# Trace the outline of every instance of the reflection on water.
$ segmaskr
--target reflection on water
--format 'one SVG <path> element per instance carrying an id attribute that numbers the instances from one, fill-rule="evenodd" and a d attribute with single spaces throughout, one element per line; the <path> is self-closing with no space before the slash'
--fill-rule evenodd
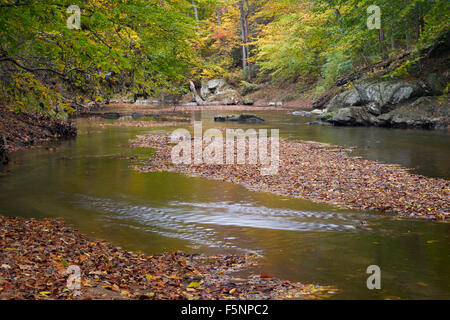
<path id="1" fill-rule="evenodd" d="M 14 174 L 0 177 L 0 214 L 33 217 L 63 217 L 83 233 L 108 240 L 127 249 L 155 253 L 163 251 L 255 253 L 263 255 L 261 269 L 283 279 L 335 285 L 344 290 L 339 298 L 450 298 L 450 279 L 448 273 L 450 258 L 449 224 L 414 220 L 400 220 L 392 215 L 345 210 L 330 206 L 263 193 L 250 192 L 240 186 L 219 181 L 185 177 L 171 173 L 141 173 L 131 170 L 125 157 L 144 152 L 125 148 L 128 140 L 138 134 L 158 131 L 140 128 L 108 127 L 102 130 L 88 119 L 79 123 L 81 135 L 75 140 L 62 144 L 57 152 L 42 150 L 16 154 L 10 167 Z M 431 163 L 427 169 L 430 175 L 448 177 L 448 164 L 441 160 L 448 155 L 448 135 L 444 132 L 384 130 L 386 129 L 314 127 L 303 125 L 308 120 L 297 117 L 284 118 L 264 112 L 263 117 L 268 120 L 262 127 L 281 128 L 280 133 L 286 137 L 363 147 L 357 152 L 363 156 L 389 162 L 398 162 L 423 171 L 427 160 Z M 366 289 L 366 268 L 373 264 L 380 265 L 382 272 L 382 290 L 375 292 Z M 211 115 L 196 113 L 195 118 L 207 120 L 205 127 L 212 126 Z M 401 142 L 409 137 L 414 137 L 413 142 Z"/>

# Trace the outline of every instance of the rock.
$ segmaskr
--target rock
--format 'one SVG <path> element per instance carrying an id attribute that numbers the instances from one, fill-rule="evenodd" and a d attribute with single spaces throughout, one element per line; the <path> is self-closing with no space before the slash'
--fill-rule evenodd
<path id="1" fill-rule="evenodd" d="M 225 90 L 229 89 L 229 87 L 224 79 L 213 79 L 202 83 L 201 91 L 200 92 L 201 96 L 205 101 L 209 96 L 217 94 Z"/>
<path id="2" fill-rule="evenodd" d="M 238 115 L 224 116 L 218 116 L 214 117 L 214 121 L 217 122 L 231 122 L 250 123 L 260 123 L 265 121 L 261 118 L 255 115 L 249 115 L 244 114 L 237 116 Z"/>
<path id="3" fill-rule="evenodd" d="M 327 112 L 333 112 L 342 108 L 360 105 L 362 102 L 357 90 L 350 90 L 352 91 L 347 91 L 337 95 L 331 100 L 327 107 Z"/>
<path id="4" fill-rule="evenodd" d="M 327 106 L 326 113 L 320 116 L 320 120 L 339 125 L 370 125 L 396 127 L 420 127 L 424 128 L 437 127 L 446 128 L 448 121 L 448 99 L 429 96 L 433 94 L 442 94 L 446 84 L 442 76 L 438 74 L 430 74 L 425 81 L 415 80 L 402 80 L 361 82 L 354 85 L 355 89 L 346 91 L 334 97 Z"/>
<path id="5" fill-rule="evenodd" d="M 136 112 L 132 114 L 132 118 L 136 120 L 139 119 L 143 118 L 144 116 L 142 113 Z"/>
<path id="6" fill-rule="evenodd" d="M 292 113 L 292 115 L 299 116 L 311 116 L 311 112 L 304 111 L 300 110 L 301 111 L 296 111 Z"/>
<path id="7" fill-rule="evenodd" d="M 320 120 L 326 122 L 332 122 L 333 117 L 337 114 L 337 111 L 332 112 L 326 113 L 320 116 L 319 119 Z"/>
<path id="8" fill-rule="evenodd" d="M 355 84 L 355 89 L 344 92 L 334 97 L 327 106 L 327 112 L 333 112 L 346 107 L 359 106 L 366 105 L 370 103 L 376 103 L 379 107 L 382 114 L 392 110 L 392 106 L 403 102 L 415 97 L 419 97 L 430 93 L 430 92 L 425 83 L 418 81 L 407 82 L 403 81 L 385 81 L 381 82 L 372 82 Z"/>
<path id="9" fill-rule="evenodd" d="M 377 123 L 378 119 L 369 113 L 365 108 L 359 107 L 350 107 L 344 108 L 339 110 L 332 118 L 331 122 L 336 125 L 351 125 L 355 126 L 360 125 L 368 125 Z"/>
<path id="10" fill-rule="evenodd" d="M 332 124 L 327 122 L 319 121 L 316 121 L 312 122 L 308 122 L 307 125 L 314 126 L 318 125 L 321 126 L 331 126 Z"/>
<path id="11" fill-rule="evenodd" d="M 195 102 L 188 102 L 190 103 L 185 103 L 180 106 L 184 107 L 191 107 L 199 105 Z"/>
<path id="12" fill-rule="evenodd" d="M 428 75 L 426 79 L 426 83 L 428 87 L 433 95 L 441 95 L 446 87 L 446 82 L 442 76 L 436 73 L 431 73 L 433 74 Z"/>
<path id="13" fill-rule="evenodd" d="M 143 106 L 147 105 L 151 105 L 152 104 L 152 100 L 140 99 L 142 100 L 137 100 L 133 103 L 136 105 Z"/>
<path id="14" fill-rule="evenodd" d="M 381 109 L 377 103 L 375 102 L 371 102 L 366 106 L 369 113 L 373 115 L 377 116 L 381 115 Z"/>
<path id="15" fill-rule="evenodd" d="M 387 106 L 401 103 L 415 97 L 419 97 L 427 93 L 425 84 L 417 81 L 410 82 L 400 81 L 384 81 L 386 82 L 371 83 L 363 85 L 360 87 L 366 96 L 366 103 L 370 102 L 374 102 L 378 104 L 384 113 L 383 109 Z"/>
<path id="16" fill-rule="evenodd" d="M 315 115 L 319 116 L 325 113 L 325 112 L 324 110 L 316 109 L 310 112 L 311 115 Z"/>
<path id="17" fill-rule="evenodd" d="M 242 101 L 242 98 L 239 93 L 228 85 L 225 80 L 221 79 L 214 79 L 202 83 L 202 87 L 200 91 L 200 95 L 205 104 L 210 105 L 235 105 Z"/>
<path id="18" fill-rule="evenodd" d="M 283 102 L 269 102 L 268 106 L 277 107 L 281 107 L 283 106 Z"/>
<path id="19" fill-rule="evenodd" d="M 106 113 L 102 114 L 102 117 L 106 119 L 118 119 L 122 116 L 119 113 L 115 112 L 109 112 L 111 113 Z"/>
<path id="20" fill-rule="evenodd" d="M 379 125 L 391 127 L 410 128 L 447 128 L 449 124 L 450 114 L 450 106 L 448 101 L 443 102 L 437 97 L 422 97 L 417 99 L 412 103 L 403 104 L 394 110 L 386 114 L 383 114 L 378 117 Z"/>

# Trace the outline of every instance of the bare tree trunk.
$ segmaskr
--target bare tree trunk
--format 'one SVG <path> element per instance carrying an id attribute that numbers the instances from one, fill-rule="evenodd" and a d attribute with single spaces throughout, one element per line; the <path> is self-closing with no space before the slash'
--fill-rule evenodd
<path id="1" fill-rule="evenodd" d="M 386 46 L 385 45 L 385 38 L 384 33 L 382 28 L 380 28 L 379 31 L 379 41 L 381 46 L 382 58 L 383 60 L 387 60 L 389 58 Z"/>
<path id="2" fill-rule="evenodd" d="M 221 7 L 219 6 L 217 6 L 216 11 L 217 18 L 217 22 L 218 26 L 221 26 Z"/>
<path id="3" fill-rule="evenodd" d="M 422 6 L 420 2 L 419 1 L 416 5 L 416 10 L 415 8 L 416 14 L 416 34 L 417 40 L 420 39 L 422 33 L 424 28 L 424 22 Z"/>
<path id="4" fill-rule="evenodd" d="M 396 47 L 395 36 L 394 29 L 395 31 L 394 24 L 395 23 L 391 22 L 391 50 L 394 51 L 395 51 Z M 393 19 L 394 19 L 393 17 L 392 20 L 390 21 L 394 21 Z"/>
<path id="5" fill-rule="evenodd" d="M 194 15 L 197 25 L 197 32 L 199 32 L 199 21 L 198 10 L 194 0 L 192 0 L 192 5 L 194 9 Z"/>
<path id="6" fill-rule="evenodd" d="M 246 42 L 245 23 L 245 14 L 244 10 L 243 1 L 239 1 L 240 17 L 241 38 L 242 40 L 242 60 L 244 72 L 246 70 L 247 66 L 247 55 Z"/>
<path id="7" fill-rule="evenodd" d="M 410 50 L 410 31 L 408 30 L 406 30 L 405 38 L 406 44 L 406 49 L 409 50 Z"/>
<path id="8" fill-rule="evenodd" d="M 338 25 L 339 30 L 342 30 L 342 19 L 340 11 L 337 7 L 335 10 L 335 14 L 337 19 Z"/>
<path id="9" fill-rule="evenodd" d="M 245 35 L 246 50 L 247 54 L 247 59 L 249 59 L 250 58 L 249 45 L 248 46 L 249 38 L 249 33 L 248 18 L 250 9 L 249 6 L 248 0 L 245 0 L 246 7 L 244 19 Z"/>
<path id="10" fill-rule="evenodd" d="M 248 44 L 249 40 L 249 28 L 248 23 L 249 9 L 250 11 L 248 0 L 245 0 L 245 8 L 243 1 L 239 1 L 240 17 L 240 22 L 242 38 L 243 64 L 243 69 L 246 74 L 249 81 L 251 80 L 251 69 L 250 71 L 248 60 L 250 56 L 250 49 Z"/>

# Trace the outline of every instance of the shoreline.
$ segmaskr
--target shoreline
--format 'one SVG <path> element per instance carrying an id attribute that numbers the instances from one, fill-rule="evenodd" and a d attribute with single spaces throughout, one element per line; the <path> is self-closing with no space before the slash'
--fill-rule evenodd
<path id="1" fill-rule="evenodd" d="M 328 299 L 339 290 L 331 286 L 322 286 L 278 280 L 267 274 L 253 275 L 243 279 L 233 275 L 237 272 L 250 269 L 258 264 L 256 256 L 220 255 L 208 256 L 178 252 L 149 255 L 127 251 L 102 240 L 92 239 L 80 234 L 76 229 L 66 226 L 62 218 L 37 220 L 33 218 L 7 217 L 0 216 L 0 246 L 5 249 L 0 252 L 0 300 L 32 299 L 41 300 L 83 300 L 100 299 L 126 300 L 130 299 L 147 300 L 225 300 L 248 299 L 254 300 L 305 299 Z M 69 275 L 67 271 L 70 266 L 78 266 L 80 271 L 80 286 L 73 288 L 67 286 Z"/>
<path id="2" fill-rule="evenodd" d="M 77 136 L 77 129 L 71 122 L 60 119 L 53 118 L 47 115 L 36 113 L 35 114 L 26 112 L 16 113 L 4 107 L 0 107 L 0 166 L 8 163 L 9 153 L 26 149 L 32 146 L 43 146 L 54 143 L 67 138 L 71 138 Z"/>
<path id="3" fill-rule="evenodd" d="M 130 141 L 131 147 L 154 148 L 156 152 L 148 162 L 133 166 L 134 169 L 143 172 L 168 171 L 192 176 L 220 180 L 241 185 L 252 191 L 271 193 L 360 210 L 376 211 L 396 214 L 402 217 L 418 218 L 445 221 L 450 219 L 450 181 L 438 178 L 431 178 L 412 173 L 399 165 L 385 164 L 348 155 L 346 149 L 317 142 L 300 142 L 280 140 L 280 167 L 277 175 L 269 176 L 261 176 L 259 165 L 193 165 L 171 165 L 171 150 L 173 146 L 168 135 L 141 135 Z"/>

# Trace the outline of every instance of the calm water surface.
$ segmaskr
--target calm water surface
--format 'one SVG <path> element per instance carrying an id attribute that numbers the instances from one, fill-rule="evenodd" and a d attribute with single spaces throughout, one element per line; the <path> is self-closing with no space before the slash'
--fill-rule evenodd
<path id="1" fill-rule="evenodd" d="M 343 291 L 336 297 L 343 299 L 425 298 L 450 299 L 450 277 L 448 272 L 450 263 L 450 224 L 413 220 L 399 220 L 392 215 L 346 210 L 326 205 L 264 193 L 249 192 L 243 187 L 219 181 L 187 177 L 171 173 L 140 173 L 130 169 L 126 156 L 149 157 L 148 151 L 126 148 L 128 140 L 139 134 L 169 132 L 173 129 L 110 127 L 100 128 L 95 120 L 78 120 L 79 136 L 74 140 L 62 143 L 55 152 L 40 148 L 32 151 L 15 154 L 10 169 L 13 174 L 0 176 L 0 214 L 11 216 L 40 217 L 61 217 L 87 235 L 110 240 L 115 244 L 129 250 L 139 250 L 150 253 L 179 250 L 187 252 L 216 253 L 256 253 L 263 256 L 262 264 L 256 272 L 263 271 L 284 279 L 337 286 Z M 310 119 L 282 114 L 263 112 L 261 116 L 267 120 L 263 125 L 219 125 L 233 127 L 279 128 L 281 137 L 317 141 L 358 148 L 355 155 L 388 163 L 398 163 L 424 175 L 449 179 L 450 136 L 447 132 L 414 130 L 392 130 L 376 128 L 343 128 L 306 126 Z M 366 288 L 366 267 L 376 264 L 382 269 L 382 290 L 371 291 Z M 216 111 L 193 114 L 195 120 L 204 120 L 204 128 L 216 126 L 211 120 Z M 369 222 L 367 227 L 359 227 L 362 220 Z"/>

